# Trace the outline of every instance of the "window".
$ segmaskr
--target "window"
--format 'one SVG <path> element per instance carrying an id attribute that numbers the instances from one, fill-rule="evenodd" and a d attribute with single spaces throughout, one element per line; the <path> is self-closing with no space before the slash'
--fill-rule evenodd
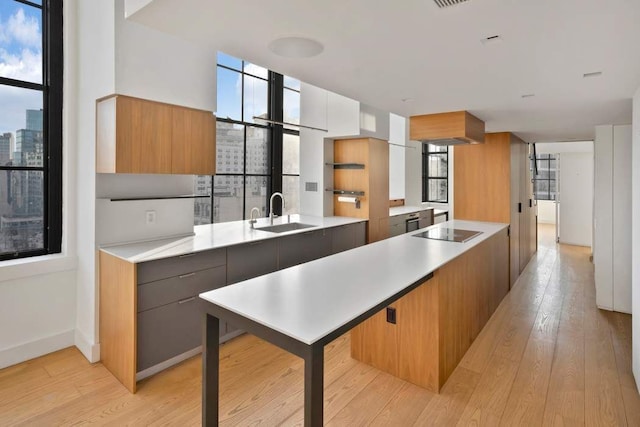
<path id="1" fill-rule="evenodd" d="M 0 1 L 0 260 L 56 253 L 61 252 L 62 218 L 62 78 L 63 74 L 62 47 L 62 1 L 44 0 L 25 1 Z"/>
<path id="2" fill-rule="evenodd" d="M 448 147 L 429 144 L 422 144 L 422 175 L 423 179 L 422 194 L 422 202 L 448 203 Z"/>
<path id="3" fill-rule="evenodd" d="M 299 133 L 295 128 L 271 124 L 259 119 L 263 118 L 281 122 L 298 123 L 300 111 L 299 81 L 278 74 L 256 65 L 219 52 L 217 71 L 217 113 L 216 176 L 197 176 L 194 184 L 196 194 L 211 194 L 211 198 L 197 198 L 194 207 L 195 225 L 247 219 L 253 207 L 259 207 L 262 216 L 267 216 L 269 196 L 275 191 L 282 191 L 286 198 L 285 214 L 298 212 L 299 162 Z"/>
<path id="4" fill-rule="evenodd" d="M 538 154 L 536 157 L 537 173 L 534 177 L 534 196 L 536 200 L 556 200 L 557 182 L 556 178 L 557 174 L 557 160 L 556 155 L 550 154 Z"/>

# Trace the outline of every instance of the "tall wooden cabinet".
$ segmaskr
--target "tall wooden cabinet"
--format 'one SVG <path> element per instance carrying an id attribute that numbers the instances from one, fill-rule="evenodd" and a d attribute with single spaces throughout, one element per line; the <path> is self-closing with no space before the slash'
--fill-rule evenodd
<path id="1" fill-rule="evenodd" d="M 211 112 L 120 95 L 114 95 L 97 101 L 97 172 L 102 173 L 196 174 L 203 175 L 215 175 L 215 154 L 216 132 L 215 116 Z"/>
<path id="2" fill-rule="evenodd" d="M 387 238 L 389 230 L 389 146 L 387 141 L 371 138 L 361 138 L 357 139 L 334 140 L 334 215 L 368 219 L 367 232 L 367 242 L 369 243 Z M 359 203 L 351 203 L 339 201 L 339 197 L 349 195 L 353 192 Z M 343 195 L 341 191 L 347 192 Z"/>
<path id="3" fill-rule="evenodd" d="M 455 167 L 454 172 L 454 219 L 460 219 L 510 223 L 510 285 L 514 283 L 537 249 L 537 217 L 531 180 L 532 176 L 529 164 L 528 145 L 518 137 L 509 132 L 485 134 L 485 143 L 480 145 L 459 145 L 454 148 Z"/>

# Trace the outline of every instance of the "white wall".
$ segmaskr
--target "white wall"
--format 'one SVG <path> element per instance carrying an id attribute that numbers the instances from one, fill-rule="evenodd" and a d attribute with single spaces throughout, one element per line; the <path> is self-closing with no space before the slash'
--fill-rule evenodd
<path id="1" fill-rule="evenodd" d="M 425 206 L 448 210 L 449 212 L 449 219 L 453 219 L 454 181 L 454 170 L 455 164 L 454 151 L 453 147 L 449 147 L 448 154 L 448 166 L 449 170 L 448 189 L 448 204 L 436 203 L 422 203 L 422 142 L 408 140 L 406 144 L 409 148 L 405 150 L 405 205 L 418 206 Z M 409 121 L 407 120 L 406 134 L 409 135 Z"/>
<path id="2" fill-rule="evenodd" d="M 76 0 L 69 0 L 64 2 L 64 87 L 65 93 L 63 108 L 63 226 L 62 254 L 28 258 L 12 261 L 3 261 L 0 267 L 0 368 L 73 345 L 75 333 L 76 269 L 77 265 L 76 250 L 76 163 L 76 84 L 77 80 L 76 59 Z"/>
<path id="3" fill-rule="evenodd" d="M 594 225 L 594 249 L 593 253 L 595 269 L 596 302 L 599 308 L 631 313 L 631 240 L 629 232 L 631 201 L 631 126 L 608 126 L 597 126 L 594 152 L 595 156 Z"/>
<path id="4" fill-rule="evenodd" d="M 389 114 L 389 140 L 390 144 L 399 144 L 389 146 L 389 193 L 390 199 L 401 199 L 405 198 L 405 153 L 408 149 L 404 148 L 407 140 L 406 135 L 406 129 L 407 119 L 403 117 L 393 114 Z"/>
<path id="5" fill-rule="evenodd" d="M 554 201 L 544 200 L 537 200 L 538 216 L 538 223 L 549 224 L 556 224 L 556 204 Z"/>
<path id="6" fill-rule="evenodd" d="M 75 270 L 65 271 L 0 282 L 0 361 L 0 369 L 74 344 L 76 312 L 75 295 Z"/>
<path id="7" fill-rule="evenodd" d="M 637 387 L 640 390 L 640 263 L 636 260 L 640 260 L 640 88 L 636 91 L 633 101 L 633 131 L 632 154 L 632 251 L 632 259 L 637 261 L 632 264 L 632 365 Z"/>
<path id="8" fill-rule="evenodd" d="M 592 241 L 592 225 L 593 217 L 592 213 L 593 201 L 593 160 L 592 153 L 564 153 L 560 155 L 559 188 L 560 186 L 559 239 L 561 243 L 591 247 Z"/>
<path id="9" fill-rule="evenodd" d="M 216 52 L 209 50 L 124 19 L 124 0 L 112 2 L 78 2 L 79 35 L 79 59 L 78 64 L 80 89 L 78 93 L 78 234 L 79 262 L 77 281 L 77 325 L 76 344 L 90 361 L 99 359 L 98 275 L 95 251 L 101 243 L 113 242 L 112 238 L 131 240 L 176 234 L 176 227 L 185 228 L 189 218 L 193 218 L 193 204 L 172 201 L 120 202 L 97 214 L 96 209 L 97 198 L 118 197 L 125 188 L 128 196 L 169 195 L 192 193 L 193 178 L 188 176 L 168 176 L 108 175 L 95 173 L 95 99 L 114 93 L 120 93 L 148 99 L 212 111 L 216 110 Z M 127 220 L 132 216 L 140 220 L 146 210 L 157 210 L 158 222 L 155 227 L 138 228 L 139 221 Z"/>

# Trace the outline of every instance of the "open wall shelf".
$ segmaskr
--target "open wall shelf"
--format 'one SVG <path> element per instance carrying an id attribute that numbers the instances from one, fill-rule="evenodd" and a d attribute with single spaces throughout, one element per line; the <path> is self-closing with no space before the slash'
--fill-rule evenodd
<path id="1" fill-rule="evenodd" d="M 331 166 L 335 169 L 364 169 L 365 165 L 361 163 L 331 163 L 327 162 L 326 165 Z"/>

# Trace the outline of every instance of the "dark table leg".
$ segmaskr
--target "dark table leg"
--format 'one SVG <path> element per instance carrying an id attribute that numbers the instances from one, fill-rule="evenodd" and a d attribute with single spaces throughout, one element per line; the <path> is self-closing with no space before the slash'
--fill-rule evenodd
<path id="1" fill-rule="evenodd" d="M 205 314 L 204 318 L 203 337 L 203 358 L 202 423 L 203 426 L 217 426 L 219 418 L 219 319 L 209 314 Z"/>
<path id="2" fill-rule="evenodd" d="M 320 345 L 309 347 L 309 351 L 305 358 L 305 369 L 304 373 L 305 379 L 304 389 L 305 409 L 304 425 L 307 427 L 323 426 L 323 390 L 324 347 Z"/>

